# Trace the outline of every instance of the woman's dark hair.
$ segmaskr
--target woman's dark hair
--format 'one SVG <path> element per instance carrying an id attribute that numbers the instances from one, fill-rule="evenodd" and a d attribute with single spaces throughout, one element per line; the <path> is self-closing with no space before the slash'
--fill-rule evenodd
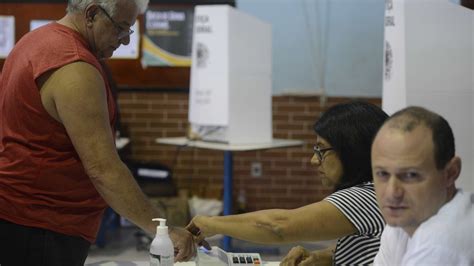
<path id="1" fill-rule="evenodd" d="M 317 134 L 328 141 L 340 158 L 343 168 L 343 175 L 339 183 L 336 187 L 336 191 L 366 182 L 372 181 L 371 156 L 370 152 L 372 142 L 376 134 L 388 116 L 382 109 L 370 103 L 355 101 L 336 105 L 328 109 L 314 125 L 314 129 Z"/>

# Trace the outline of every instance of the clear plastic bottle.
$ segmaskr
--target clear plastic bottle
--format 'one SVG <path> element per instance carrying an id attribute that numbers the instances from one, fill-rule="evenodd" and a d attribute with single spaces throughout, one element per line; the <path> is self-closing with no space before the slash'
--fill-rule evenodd
<path id="1" fill-rule="evenodd" d="M 173 244 L 169 236 L 168 232 L 168 228 L 166 225 L 166 219 L 158 218 L 154 218 L 153 221 L 159 221 L 160 224 L 157 226 L 155 238 L 153 240 L 150 247 L 150 266 L 172 266 L 174 263 L 174 249 Z"/>

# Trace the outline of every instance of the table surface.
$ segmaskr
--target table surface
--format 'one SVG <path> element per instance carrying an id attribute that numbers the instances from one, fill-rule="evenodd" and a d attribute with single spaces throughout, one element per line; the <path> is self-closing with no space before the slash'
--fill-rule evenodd
<path id="1" fill-rule="evenodd" d="M 271 142 L 264 143 L 248 144 L 231 144 L 215 142 L 203 141 L 195 140 L 191 140 L 185 137 L 176 137 L 172 138 L 157 138 L 155 143 L 163 144 L 181 146 L 194 147 L 208 149 L 230 151 L 248 151 L 255 150 L 272 149 L 274 148 L 298 146 L 302 145 L 304 142 L 300 140 L 273 139 Z"/>
<path id="2" fill-rule="evenodd" d="M 121 137 L 120 138 L 116 138 L 116 140 L 115 144 L 117 149 L 119 150 L 125 147 L 130 141 L 130 139 L 129 138 Z"/>
<path id="3" fill-rule="evenodd" d="M 95 263 L 87 264 L 85 265 L 87 266 L 149 266 L 151 262 L 145 261 L 104 261 Z M 196 266 L 196 264 L 194 261 L 191 261 L 187 262 L 175 263 L 174 266 Z M 278 266 L 280 262 L 271 261 L 273 262 L 263 262 L 263 266 Z"/>

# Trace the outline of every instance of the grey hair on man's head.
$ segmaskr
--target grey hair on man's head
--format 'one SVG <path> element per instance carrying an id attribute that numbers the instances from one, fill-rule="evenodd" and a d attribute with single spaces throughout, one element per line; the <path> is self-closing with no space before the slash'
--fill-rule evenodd
<path id="1" fill-rule="evenodd" d="M 88 5 L 95 3 L 99 5 L 103 8 L 112 16 L 115 14 L 118 0 L 68 0 L 68 5 L 66 11 L 69 13 L 76 13 L 84 11 Z M 138 9 L 140 14 L 145 12 L 148 6 L 149 0 L 126 0 L 129 1 L 133 1 L 136 5 Z"/>

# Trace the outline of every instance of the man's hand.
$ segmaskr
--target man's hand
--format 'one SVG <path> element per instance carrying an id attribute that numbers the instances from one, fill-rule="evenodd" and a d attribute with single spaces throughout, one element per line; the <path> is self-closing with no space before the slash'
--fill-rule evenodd
<path id="1" fill-rule="evenodd" d="M 196 255 L 196 249 L 194 240 L 192 234 L 188 231 L 182 228 L 175 227 L 171 228 L 169 234 L 174 246 L 175 254 L 175 262 L 188 261 Z"/>
<path id="2" fill-rule="evenodd" d="M 201 216 L 197 216 L 192 219 L 192 220 L 186 227 L 186 228 L 194 237 L 195 242 L 200 246 L 204 246 L 207 250 L 211 250 L 211 246 L 209 245 L 207 241 L 204 240 L 207 235 L 202 231 L 203 226 L 198 226 L 197 223 L 200 224 L 205 217 Z"/>
<path id="3" fill-rule="evenodd" d="M 320 265 L 332 265 L 332 253 L 326 250 L 322 251 L 318 251 L 310 252 L 300 246 L 298 246 L 291 249 L 287 256 L 283 258 L 282 263 L 281 261 L 280 266 L 293 266 L 297 265 L 301 266 Z"/>

